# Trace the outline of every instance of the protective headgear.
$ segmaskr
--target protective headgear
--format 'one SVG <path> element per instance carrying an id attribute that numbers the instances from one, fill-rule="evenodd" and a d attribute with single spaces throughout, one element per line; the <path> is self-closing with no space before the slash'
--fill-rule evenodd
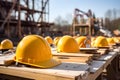
<path id="1" fill-rule="evenodd" d="M 7 39 L 6 39 L 2 41 L 0 45 L 0 49 L 12 49 L 13 48 L 13 44 L 11 40 Z"/>
<path id="2" fill-rule="evenodd" d="M 109 45 L 111 45 L 115 44 L 115 42 L 113 38 L 107 38 L 107 41 Z"/>
<path id="3" fill-rule="evenodd" d="M 108 43 L 105 37 L 101 36 L 97 37 L 94 43 L 94 47 L 108 47 Z"/>
<path id="4" fill-rule="evenodd" d="M 91 37 L 91 47 L 94 47 L 94 45 L 96 38 L 95 37 Z"/>
<path id="5" fill-rule="evenodd" d="M 53 41 L 51 37 L 50 36 L 46 36 L 48 37 L 45 37 L 45 39 L 49 44 L 53 44 Z"/>
<path id="6" fill-rule="evenodd" d="M 86 48 L 86 44 L 90 44 L 89 45 L 91 44 L 89 40 L 88 40 L 86 36 L 81 36 L 77 38 L 76 39 L 77 43 L 78 43 L 80 48 Z"/>
<path id="7" fill-rule="evenodd" d="M 55 37 L 54 39 L 54 43 L 57 47 L 58 42 L 60 39 L 60 37 Z"/>
<path id="8" fill-rule="evenodd" d="M 114 42 L 119 43 L 120 42 L 120 38 L 118 37 L 114 37 L 113 40 L 114 38 Z"/>
<path id="9" fill-rule="evenodd" d="M 61 63 L 59 62 L 61 61 L 53 59 L 52 56 L 51 50 L 49 45 L 45 39 L 44 38 L 37 35 L 29 35 L 25 37 L 21 40 L 16 49 L 16 55 L 14 60 L 17 62 L 33 66 L 42 68 L 46 68 L 53 67 Z"/>
<path id="10" fill-rule="evenodd" d="M 91 37 L 91 41 L 95 41 L 96 37 Z"/>
<path id="11" fill-rule="evenodd" d="M 79 46 L 76 41 L 75 39 L 70 36 L 66 36 L 68 35 L 64 36 L 59 40 L 59 41 L 57 45 L 57 51 L 60 52 L 69 52 L 67 53 L 71 52 L 69 53 L 75 52 L 73 53 L 79 52 Z"/>

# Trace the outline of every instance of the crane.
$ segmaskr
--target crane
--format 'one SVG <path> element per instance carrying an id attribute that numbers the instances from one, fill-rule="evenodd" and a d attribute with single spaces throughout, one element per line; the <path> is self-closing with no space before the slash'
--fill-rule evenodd
<path id="1" fill-rule="evenodd" d="M 76 7 L 74 11 L 73 25 L 75 25 L 75 24 L 79 24 L 79 26 L 83 26 L 83 24 L 88 24 L 84 21 L 84 14 L 88 18 L 88 23 L 89 23 L 89 31 L 88 31 L 88 29 L 87 29 L 87 32 L 89 32 L 89 35 L 92 34 L 93 31 L 95 36 L 99 30 L 101 33 L 103 33 L 105 36 L 112 36 L 111 32 L 103 27 L 103 25 L 101 25 L 104 22 L 99 21 L 98 19 L 95 18 L 95 16 L 90 9 L 87 12 L 85 12 L 77 8 Z M 73 35 L 75 35 L 75 26 L 73 27 Z M 79 19 L 78 18 L 80 18 L 81 23 L 79 23 Z M 77 26 L 78 26 L 78 25 Z M 86 25 L 85 25 L 86 26 Z M 82 27 L 81 28 L 82 28 Z M 86 32 L 85 33 L 86 33 Z"/>
<path id="2" fill-rule="evenodd" d="M 79 30 L 83 30 L 83 28 L 89 28 L 89 33 L 88 32 L 87 30 L 88 30 L 88 29 L 87 29 L 85 30 L 85 34 L 87 34 L 91 35 L 91 31 L 92 33 L 91 28 L 92 27 L 91 24 L 93 25 L 92 17 L 93 18 L 92 12 L 89 8 L 88 12 L 85 12 L 77 8 L 75 8 L 74 12 L 73 25 L 73 35 L 77 34 L 76 33 L 75 26 L 79 26 L 80 28 L 81 29 Z M 84 18 L 85 15 L 88 19 L 88 20 L 87 24 L 88 23 L 91 25 L 86 24 L 86 20 Z M 80 19 L 80 24 L 79 21 L 79 17 Z M 80 31 L 80 33 L 82 32 Z M 88 26 L 89 27 L 87 27 L 87 26 Z"/>
<path id="3" fill-rule="evenodd" d="M 79 15 L 80 13 L 78 12 L 80 12 L 88 17 L 92 17 L 93 15 L 92 16 L 92 11 L 89 9 L 87 13 L 77 8 L 75 8 L 75 15 Z"/>

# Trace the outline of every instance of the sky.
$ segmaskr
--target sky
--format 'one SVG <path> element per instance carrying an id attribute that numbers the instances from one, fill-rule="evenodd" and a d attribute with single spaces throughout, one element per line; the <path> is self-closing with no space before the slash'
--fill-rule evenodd
<path id="1" fill-rule="evenodd" d="M 114 9 L 114 8 L 119 10 L 120 8 L 120 0 L 50 0 L 50 22 L 53 22 L 54 21 L 56 17 L 61 16 L 62 18 L 66 18 L 66 16 L 71 15 L 71 18 L 75 8 L 77 8 L 83 11 L 87 12 L 89 8 L 90 9 L 93 10 L 91 11 L 95 13 L 96 17 L 101 17 L 102 19 L 105 15 L 106 11 L 110 9 Z M 71 19 L 70 17 L 69 19 Z"/>

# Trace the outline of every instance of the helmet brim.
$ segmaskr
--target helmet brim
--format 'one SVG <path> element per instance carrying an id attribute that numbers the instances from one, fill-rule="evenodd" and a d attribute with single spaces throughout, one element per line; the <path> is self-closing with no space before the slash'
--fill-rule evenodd
<path id="1" fill-rule="evenodd" d="M 61 61 L 57 59 L 52 59 L 54 58 L 51 59 L 47 61 L 34 63 L 27 63 L 22 61 L 14 60 L 17 62 L 28 65 L 36 67 L 45 68 L 49 68 L 54 67 L 62 63 L 61 62 Z"/>

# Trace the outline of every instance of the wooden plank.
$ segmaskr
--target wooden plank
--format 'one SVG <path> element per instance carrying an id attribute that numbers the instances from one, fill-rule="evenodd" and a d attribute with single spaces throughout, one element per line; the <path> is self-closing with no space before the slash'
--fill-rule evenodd
<path id="1" fill-rule="evenodd" d="M 0 66 L 0 73 L 14 76 L 20 77 L 27 78 L 35 80 L 76 80 L 74 78 L 70 78 L 58 76 L 54 76 L 46 74 L 40 73 L 38 73 L 34 72 L 36 73 L 33 72 L 21 70 L 21 67 L 20 69 L 19 67 L 20 70 L 16 69 L 16 67 L 2 68 L 4 67 L 1 68 Z"/>
<path id="2" fill-rule="evenodd" d="M 91 73 L 95 73 L 97 71 L 102 67 L 103 67 L 103 66 L 105 63 L 105 61 L 92 61 L 90 71 Z"/>
<path id="3" fill-rule="evenodd" d="M 102 55 L 96 51 L 79 51 L 83 54 L 88 54 L 86 55 L 92 54 L 94 58 L 95 57 L 98 57 Z"/>
<path id="4" fill-rule="evenodd" d="M 102 55 L 100 59 L 98 59 L 99 61 L 92 61 L 91 65 L 90 72 L 93 72 L 91 74 L 89 74 L 89 76 L 86 78 L 86 80 L 95 80 L 102 72 L 104 69 L 106 69 L 107 66 L 111 63 L 111 61 L 117 56 L 117 53 L 116 52 L 109 52 L 109 54 L 106 54 L 106 56 L 105 55 Z M 107 57 L 108 56 L 108 57 Z M 101 61 L 102 60 L 102 61 Z"/>
<path id="5" fill-rule="evenodd" d="M 53 56 L 63 56 L 76 57 L 74 56 L 79 57 L 77 56 L 82 57 L 91 57 L 91 59 L 98 59 L 101 55 L 97 53 L 94 54 L 90 52 L 88 53 L 83 52 L 75 53 L 64 53 L 66 52 L 57 53 L 57 51 L 52 51 Z"/>
<path id="6" fill-rule="evenodd" d="M 75 62 L 84 63 L 88 63 L 88 64 L 92 61 L 91 57 L 83 57 L 79 56 L 81 57 L 74 56 L 76 57 L 63 56 L 52 56 L 57 59 L 58 59 L 63 62 Z"/>
<path id="7" fill-rule="evenodd" d="M 82 55 L 79 53 L 62 53 L 64 52 L 60 53 L 56 53 L 52 52 L 53 53 L 53 57 L 58 59 L 62 61 L 63 62 L 76 62 L 85 63 L 89 63 L 93 60 L 92 59 L 91 57 L 94 55 L 90 54 L 84 55 L 82 53 Z M 52 51 L 56 51 L 56 48 L 52 48 Z"/>
<path id="8" fill-rule="evenodd" d="M 34 79 L 39 80 L 75 80 L 75 78 L 83 78 L 89 74 L 89 72 L 87 71 L 89 68 L 90 67 L 86 64 L 74 63 L 62 63 L 61 65 L 51 68 L 47 69 L 43 69 L 30 67 L 22 67 L 8 66 L 9 67 L 0 66 L 0 73 L 5 74 L 17 76 L 22 77 Z"/>
<path id="9" fill-rule="evenodd" d="M 17 67 L 13 65 L 7 67 L 3 66 L 0 66 L 0 73 L 5 74 L 17 76 L 22 77 L 34 79 L 39 80 L 77 80 L 77 79 L 81 80 L 85 79 L 83 80 L 95 80 L 102 72 L 111 62 L 115 57 L 117 54 L 117 52 L 109 52 L 109 53 L 105 55 L 109 57 L 106 58 L 103 54 L 100 58 L 100 59 L 104 59 L 106 60 L 94 61 L 90 64 L 92 65 L 90 65 L 83 63 L 73 61 L 69 62 L 62 62 L 62 64 L 52 68 L 46 69 L 37 68 L 31 67 Z M 78 58 L 79 59 L 81 56 L 77 54 L 76 56 L 70 55 L 70 56 L 67 54 L 68 55 L 64 57 L 68 57 L 72 60 L 77 60 L 76 58 Z M 3 56 L 0 56 L 1 57 L 0 60 L 4 60 L 7 55 L 5 55 L 3 59 Z M 58 54 L 60 53 L 55 53 Z M 55 55 L 58 56 L 60 55 Z M 88 72 L 90 71 L 91 73 Z M 55 56 L 54 54 L 53 56 Z M 86 57 L 85 55 L 84 57 Z M 61 55 L 60 56 L 61 58 Z"/>
<path id="10" fill-rule="evenodd" d="M 89 24 L 75 24 L 75 27 L 89 27 Z"/>
<path id="11" fill-rule="evenodd" d="M 88 54 L 93 54 L 99 56 L 104 55 L 102 54 L 107 54 L 109 51 L 109 49 L 106 49 L 102 48 L 104 49 L 100 48 L 102 49 L 95 48 L 91 49 L 93 48 L 88 49 L 90 48 L 86 49 L 82 48 L 84 49 L 80 51 Z"/>
<path id="12" fill-rule="evenodd" d="M 110 49 L 110 46 L 106 46 L 104 47 L 96 47 L 99 49 Z"/>
<path id="13" fill-rule="evenodd" d="M 93 56 L 98 54 L 96 52 L 97 48 L 88 48 L 84 49 L 86 48 L 80 48 L 85 50 L 83 51 L 78 52 L 78 54 L 74 53 L 70 53 L 60 52 L 62 54 L 58 54 L 57 50 L 55 49 L 57 48 L 51 48 L 52 54 L 54 55 L 58 55 L 56 54 L 61 55 L 72 55 L 77 56 L 75 55 L 80 56 Z"/>
<path id="14" fill-rule="evenodd" d="M 63 56 L 76 57 L 92 57 L 94 55 L 92 54 L 88 54 L 76 53 L 56 53 L 52 52 L 53 56 Z"/>
<path id="15" fill-rule="evenodd" d="M 109 52 L 107 55 L 103 56 L 98 60 L 102 61 L 106 61 L 106 65 L 105 63 L 104 68 L 106 68 L 117 55 L 119 53 L 115 52 Z M 108 56 L 108 57 L 107 58 L 107 56 Z"/>
<path id="16" fill-rule="evenodd" d="M 107 62 L 104 61 L 93 61 L 91 65 L 91 66 L 90 70 L 91 74 L 89 74 L 87 78 L 84 80 L 96 80 L 96 79 L 102 72 L 104 68 L 104 64 Z"/>
<path id="17" fill-rule="evenodd" d="M 109 51 L 109 49 L 100 49 L 96 51 L 99 53 L 101 54 L 99 55 L 107 54 Z"/>
<path id="18" fill-rule="evenodd" d="M 43 79 L 48 80 L 75 80 L 75 78 L 83 77 L 89 73 L 87 70 L 89 69 L 89 65 L 84 63 L 85 64 L 80 63 L 76 62 L 78 63 L 73 62 L 67 63 L 69 62 L 64 63 L 66 62 L 62 62 L 62 64 L 52 68 L 46 69 L 37 68 L 31 67 L 26 67 L 20 66 L 22 67 L 17 67 L 14 65 L 13 65 L 6 67 L 2 65 L 1 67 L 0 65 L 0 73 L 5 74 L 16 76 L 28 78 L 39 80 L 39 79 L 41 80 L 45 80 Z M 15 54 L 8 54 L 0 56 L 1 64 L 4 64 L 4 61 L 13 59 L 14 55 Z M 37 74 L 35 75 L 38 75 L 34 77 L 33 75 Z"/>
<path id="19" fill-rule="evenodd" d="M 115 52 L 120 52 L 120 49 L 118 48 L 112 50 Z"/>
<path id="20" fill-rule="evenodd" d="M 100 60 L 103 61 L 101 60 L 106 61 L 115 57 L 117 54 L 116 52 L 109 52 L 109 53 L 102 56 L 97 60 Z"/>
<path id="21" fill-rule="evenodd" d="M 80 51 L 94 51 L 98 50 L 98 48 L 80 48 Z"/>
<path id="22" fill-rule="evenodd" d="M 12 53 L 10 54 L 6 54 L 0 55 L 0 65 L 8 65 L 12 63 L 13 61 L 14 63 L 13 58 L 13 57 L 16 55 Z"/>
<path id="23" fill-rule="evenodd" d="M 95 55 L 92 54 L 86 54 L 81 52 L 77 53 L 67 53 L 63 52 L 59 53 L 56 51 L 52 51 L 52 54 L 56 56 L 58 55 L 61 56 L 90 56 L 90 57 Z"/>

